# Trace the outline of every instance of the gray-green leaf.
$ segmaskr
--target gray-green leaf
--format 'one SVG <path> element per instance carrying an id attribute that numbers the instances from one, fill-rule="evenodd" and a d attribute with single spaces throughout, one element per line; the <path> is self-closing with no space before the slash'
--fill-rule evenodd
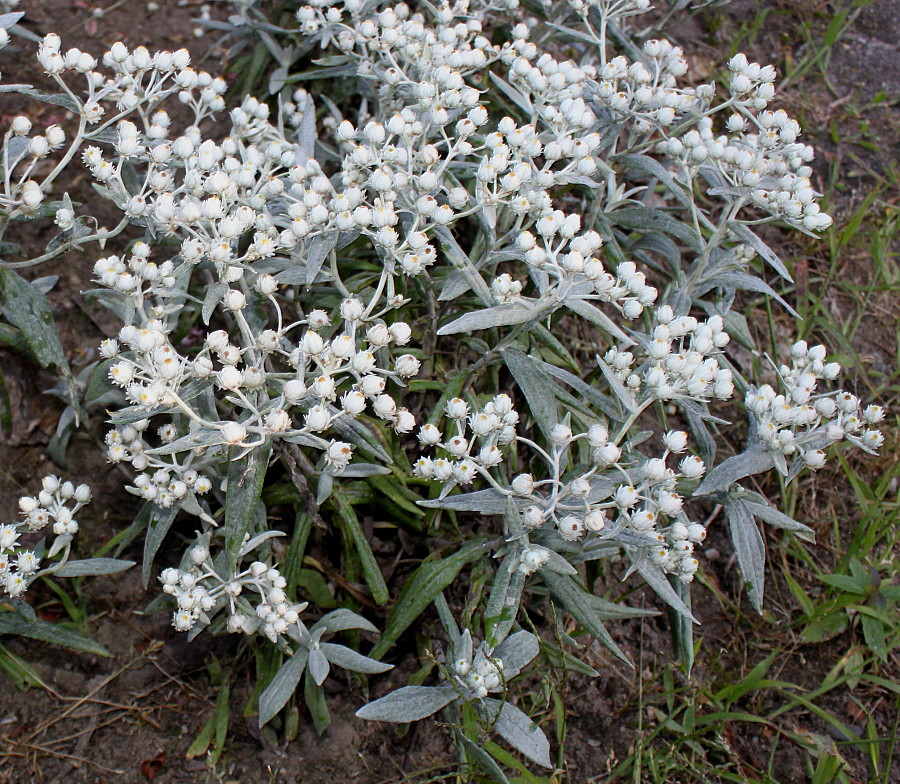
<path id="1" fill-rule="evenodd" d="M 459 694 L 450 686 L 429 687 L 425 686 L 407 686 L 394 691 L 382 698 L 366 705 L 357 711 L 356 716 L 363 719 L 396 723 L 408 723 L 425 718 L 437 712 L 457 698 Z"/>
<path id="2" fill-rule="evenodd" d="M 729 497 L 723 503 L 729 522 L 730 535 L 741 572 L 748 585 L 748 597 L 756 610 L 761 613 L 765 578 L 765 547 L 761 534 L 752 514 L 742 500 Z"/>
<path id="3" fill-rule="evenodd" d="M 309 671 L 315 682 L 320 687 L 327 677 L 330 669 L 329 661 L 325 654 L 318 646 L 310 650 L 308 663 Z"/>
<path id="4" fill-rule="evenodd" d="M 550 757 L 550 747 L 549 742 L 543 732 L 528 716 L 515 706 L 507 702 L 502 702 L 492 699 L 485 699 L 484 703 L 489 715 L 497 715 L 494 726 L 494 730 L 518 751 L 541 766 L 549 768 L 553 767 Z"/>
<path id="5" fill-rule="evenodd" d="M 329 662 L 345 669 L 367 674 L 375 674 L 385 672 L 393 668 L 393 665 L 381 662 L 361 654 L 345 646 L 331 643 L 320 643 L 320 648 Z"/>
<path id="6" fill-rule="evenodd" d="M 65 577 L 96 576 L 115 574 L 126 570 L 136 563 L 132 561 L 112 558 L 94 558 L 90 559 L 70 561 L 54 572 L 57 577 Z"/>
<path id="7" fill-rule="evenodd" d="M 261 727 L 273 718 L 284 706 L 297 689 L 308 659 L 309 651 L 305 648 L 301 648 L 283 664 L 259 698 L 259 726 Z"/>

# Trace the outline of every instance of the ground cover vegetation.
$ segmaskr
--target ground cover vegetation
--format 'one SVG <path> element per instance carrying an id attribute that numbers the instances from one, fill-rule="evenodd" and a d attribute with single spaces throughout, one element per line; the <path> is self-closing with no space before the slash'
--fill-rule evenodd
<path id="1" fill-rule="evenodd" d="M 0 530 L 2 668 L 19 687 L 53 691 L 31 663 L 31 640 L 107 657 L 116 643 L 97 641 L 87 585 L 133 574 L 145 617 L 160 614 L 195 647 L 224 639 L 208 669 L 217 696 L 183 756 L 203 761 L 212 780 L 229 778 L 229 731 L 240 714 L 263 748 L 291 752 L 293 738 L 367 720 L 406 755 L 392 763 L 406 781 L 891 781 L 897 730 L 896 464 L 880 456 L 896 447 L 889 402 L 896 392 L 896 352 L 861 363 L 866 328 L 877 347 L 897 289 L 891 169 L 858 200 L 840 200 L 841 166 L 822 176 L 801 124 L 780 102 L 779 90 L 826 75 L 832 51 L 865 6 L 838 8 L 822 32 L 813 13 L 803 54 L 780 69 L 743 54 L 772 9 L 752 7 L 720 61 L 706 62 L 666 34 L 720 3 L 652 9 L 646 0 L 400 4 L 349 1 L 298 6 L 235 1 L 198 22 L 227 54 L 227 79 L 197 67 L 188 49 L 159 50 L 116 42 L 97 58 L 52 32 L 37 39 L 37 61 L 51 90 L 4 79 L 2 90 L 67 111 L 66 119 L 37 127 L 26 110 L 9 117 L 3 135 L 2 342 L 59 378 L 53 393 L 63 404 L 46 450 L 58 467 L 33 480 Z M 40 270 L 59 259 L 86 267 L 84 306 L 105 312 L 94 358 L 72 365 L 51 305 L 58 279 Z M 79 544 L 106 497 L 70 465 L 73 444 L 91 441 L 134 503 L 94 548 Z M 627 743 L 591 736 L 583 694 L 614 677 L 638 685 L 624 708 L 637 724 Z M 847 143 L 837 122 L 829 141 L 871 168 L 869 128 Z M 0 17 L 0 43 L 27 49 L 21 11 Z M 429 765 L 407 765 L 418 735 L 402 727 L 425 720 Z M 736 670 L 725 650 L 736 633 L 754 637 Z M 54 227 L 36 253 L 21 238 L 35 225 Z M 823 640 L 844 646 L 839 658 L 816 653 Z M 795 682 L 800 661 L 820 680 Z M 40 612 L 50 596 L 67 620 Z M 11 400 L 4 381 L 5 425 L 12 425 Z M 76 167 L 90 188 L 68 188 Z M 891 99 L 877 93 L 859 115 Z"/>

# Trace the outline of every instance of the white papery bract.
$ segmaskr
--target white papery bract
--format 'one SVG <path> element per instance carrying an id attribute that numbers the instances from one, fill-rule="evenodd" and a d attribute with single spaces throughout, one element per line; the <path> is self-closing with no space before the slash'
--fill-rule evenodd
<path id="1" fill-rule="evenodd" d="M 42 479 L 42 488 L 36 497 L 24 496 L 19 499 L 18 506 L 22 517 L 20 521 L 0 525 L 0 586 L 11 597 L 17 597 L 23 594 L 34 580 L 43 575 L 49 575 L 61 568 L 69 558 L 72 540 L 80 527 L 75 515 L 92 500 L 90 488 L 87 484 L 74 485 L 71 481 L 64 481 L 51 474 Z M 43 557 L 24 545 L 22 537 L 26 540 L 35 539 L 28 535 L 51 532 L 54 538 Z M 49 560 L 59 555 L 57 560 Z"/>
<path id="2" fill-rule="evenodd" d="M 748 388 L 744 402 L 756 424 L 757 437 L 775 454 L 787 457 L 799 455 L 808 469 L 817 470 L 824 466 L 825 454 L 822 450 L 831 444 L 845 440 L 873 454 L 885 441 L 881 431 L 873 426 L 882 421 L 884 414 L 880 407 L 872 405 L 864 407 L 858 397 L 842 389 L 827 391 L 821 382 L 836 382 L 842 369 L 837 362 L 826 362 L 826 348 L 820 345 L 809 347 L 805 341 L 799 341 L 791 347 L 791 366 L 783 365 L 778 368 L 778 390 L 767 384 Z"/>

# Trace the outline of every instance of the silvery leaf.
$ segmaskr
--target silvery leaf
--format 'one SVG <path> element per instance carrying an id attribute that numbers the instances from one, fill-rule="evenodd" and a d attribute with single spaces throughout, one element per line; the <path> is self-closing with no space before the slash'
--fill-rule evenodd
<path id="1" fill-rule="evenodd" d="M 581 394 L 589 402 L 594 404 L 607 416 L 614 418 L 618 416 L 614 403 L 610 398 L 600 393 L 577 376 L 563 369 L 539 360 L 533 360 L 536 365 Z"/>
<path id="2" fill-rule="evenodd" d="M 681 253 L 677 245 L 666 235 L 659 233 L 653 233 L 641 237 L 629 247 L 634 254 L 640 251 L 653 253 L 663 258 L 677 273 L 681 271 Z"/>
<path id="3" fill-rule="evenodd" d="M 274 276 L 276 281 L 281 285 L 295 285 L 306 284 L 307 276 L 306 265 L 302 263 L 298 263 L 279 272 Z"/>
<path id="4" fill-rule="evenodd" d="M 525 116 L 533 116 L 533 110 L 530 98 L 511 85 L 500 77 L 495 72 L 490 72 L 490 76 L 495 83 L 503 93 L 508 98 L 520 109 L 525 113 Z"/>
<path id="5" fill-rule="evenodd" d="M 207 287 L 201 311 L 201 316 L 204 324 L 208 325 L 211 317 L 216 308 L 228 290 L 228 284 L 222 282 L 218 282 Z"/>
<path id="6" fill-rule="evenodd" d="M 744 346 L 752 350 L 756 347 L 746 317 L 741 313 L 735 310 L 730 310 L 723 315 L 724 326 L 727 333 Z"/>
<path id="7" fill-rule="evenodd" d="M 323 651 L 318 647 L 313 647 L 309 652 L 309 658 L 308 665 L 309 671 L 317 686 L 321 686 L 327 677 L 330 669 L 330 665 L 328 659 Z"/>
<path id="8" fill-rule="evenodd" d="M 384 663 L 360 654 L 345 646 L 331 643 L 320 643 L 320 649 L 331 663 L 348 670 L 368 674 L 382 673 L 393 668 L 393 665 Z"/>
<path id="9" fill-rule="evenodd" d="M 560 421 L 556 398 L 553 384 L 529 356 L 517 350 L 507 349 L 502 352 L 503 359 L 526 398 L 531 415 L 544 435 L 549 439 L 551 431 Z"/>
<path id="10" fill-rule="evenodd" d="M 496 784 L 510 784 L 509 780 L 492 756 L 480 746 L 465 736 L 458 728 L 454 727 L 453 731 L 456 741 L 464 747 L 470 760 L 474 760 L 475 764 Z"/>
<path id="11" fill-rule="evenodd" d="M 597 326 L 608 334 L 613 336 L 624 345 L 633 345 L 634 341 L 601 310 L 589 302 L 581 299 L 574 299 L 566 298 L 565 305 L 568 309 Z"/>
<path id="12" fill-rule="evenodd" d="M 489 306 L 494 302 L 490 289 L 473 263 L 457 242 L 452 233 L 444 226 L 435 226 L 434 231 L 435 236 L 441 241 L 441 247 L 454 268 L 462 274 L 469 288 L 473 290 L 483 305 Z M 443 290 L 438 298 L 442 302 L 445 298 Z M 459 293 L 464 293 L 465 289 Z"/>
<path id="13" fill-rule="evenodd" d="M 549 548 L 545 548 L 548 554 L 549 559 L 542 568 L 548 569 L 558 574 L 571 576 L 578 574 L 577 569 L 559 553 Z"/>
<path id="14" fill-rule="evenodd" d="M 590 603 L 589 599 L 590 595 L 568 577 L 542 570 L 539 574 L 553 596 L 575 619 L 580 624 L 619 659 L 630 666 L 633 666 L 625 653 L 618 647 L 601 622 Z"/>
<path id="15" fill-rule="evenodd" d="M 222 431 L 218 429 L 205 427 L 181 437 L 173 441 L 150 450 L 146 450 L 148 454 L 159 455 L 170 455 L 200 447 L 206 447 L 224 444 L 225 440 Z"/>
<path id="16" fill-rule="evenodd" d="M 304 249 L 304 254 L 306 270 L 306 285 L 312 285 L 319 273 L 327 256 L 335 246 L 338 236 L 338 231 L 329 231 L 328 233 L 317 235 L 307 242 Z"/>
<path id="17" fill-rule="evenodd" d="M 730 288 L 754 291 L 763 293 L 775 300 L 793 316 L 798 319 L 802 318 L 769 284 L 752 275 L 737 271 L 724 271 L 716 274 L 704 281 L 704 286 Z"/>
<path id="18" fill-rule="evenodd" d="M 630 607 L 617 602 L 612 602 L 595 595 L 589 595 L 588 600 L 599 618 L 602 620 L 613 620 L 629 618 L 649 617 L 661 615 L 657 610 Z"/>
<path id="19" fill-rule="evenodd" d="M 626 387 L 618 378 L 613 370 L 607 365 L 603 359 L 598 356 L 597 358 L 598 364 L 613 392 L 615 397 L 625 408 L 630 414 L 638 410 L 633 391 Z"/>
<path id="20" fill-rule="evenodd" d="M 680 402 L 691 431 L 697 443 L 699 455 L 707 466 L 712 465 L 715 459 L 717 448 L 716 442 L 705 423 L 702 410 L 694 401 L 684 400 Z"/>
<path id="21" fill-rule="evenodd" d="M 243 557 L 250 553 L 266 541 L 272 538 L 286 535 L 284 532 L 276 530 L 270 530 L 257 535 L 246 542 L 241 548 L 239 552 L 239 557 Z"/>
<path id="22" fill-rule="evenodd" d="M 0 28 L 8 29 L 10 27 L 16 24 L 26 13 L 19 11 L 21 12 L 13 12 L 0 15 Z"/>
<path id="23" fill-rule="evenodd" d="M 484 699 L 484 703 L 488 716 L 496 716 L 493 729 L 518 751 L 541 766 L 549 768 L 553 767 L 550 757 L 550 747 L 549 742 L 541 729 L 524 713 L 518 708 L 507 702 L 502 702 L 492 699 Z"/>
<path id="24" fill-rule="evenodd" d="M 723 504 L 728 518 L 730 535 L 741 572 L 748 586 L 748 597 L 757 612 L 761 612 L 765 578 L 765 546 L 758 527 L 750 511 L 741 499 L 727 497 Z"/>
<path id="25" fill-rule="evenodd" d="M 545 314 L 545 310 L 516 303 L 504 303 L 493 307 L 464 314 L 436 331 L 439 336 L 455 334 L 462 332 L 469 333 L 494 327 L 514 325 L 541 318 Z"/>
<path id="26" fill-rule="evenodd" d="M 119 573 L 128 569 L 136 563 L 132 561 L 112 558 L 94 558 L 82 560 L 70 561 L 53 572 L 58 577 L 74 577 L 108 575 Z"/>
<path id="27" fill-rule="evenodd" d="M 356 716 L 363 719 L 396 723 L 408 723 L 428 717 L 455 700 L 459 694 L 450 686 L 429 687 L 425 686 L 406 686 L 362 707 L 356 712 Z"/>
<path id="28" fill-rule="evenodd" d="M 421 507 L 432 508 L 451 509 L 458 511 L 470 511 L 493 515 L 503 514 L 506 508 L 506 499 L 509 497 L 493 487 L 482 490 L 451 496 L 438 500 L 425 500 L 417 502 Z"/>
<path id="29" fill-rule="evenodd" d="M 315 149 L 317 138 L 315 106 L 311 96 L 307 94 L 300 122 L 296 132 L 298 147 L 295 156 L 298 164 L 305 164 L 307 160 L 315 157 Z M 270 83 L 270 93 L 275 94 L 278 89 L 272 89 Z M 288 68 L 284 68 L 285 76 Z M 276 78 L 273 71 L 272 79 Z"/>
<path id="30" fill-rule="evenodd" d="M 711 470 L 701 484 L 694 492 L 694 496 L 705 495 L 722 490 L 726 490 L 733 484 L 743 478 L 770 470 L 773 466 L 774 462 L 771 452 L 762 444 L 758 444 L 742 453 L 727 459 Z"/>
<path id="31" fill-rule="evenodd" d="M 344 478 L 362 478 L 379 475 L 387 475 L 391 474 L 391 469 L 385 466 L 368 463 L 354 463 L 347 466 L 340 472 L 340 476 Z"/>
<path id="32" fill-rule="evenodd" d="M 276 715 L 284 706 L 296 690 L 307 663 L 309 652 L 306 648 L 300 648 L 283 664 L 259 698 L 259 713 L 258 724 L 261 728 Z"/>
<path id="33" fill-rule="evenodd" d="M 745 225 L 736 221 L 729 221 L 727 225 L 736 238 L 749 245 L 774 269 L 785 279 L 790 282 L 794 282 L 784 264 L 769 246 Z"/>
<path id="34" fill-rule="evenodd" d="M 510 679 L 518 675 L 520 671 L 538 655 L 540 648 L 537 637 L 530 632 L 523 630 L 508 636 L 492 653 L 492 657 L 503 661 L 503 674 L 506 679 Z"/>
<path id="35" fill-rule="evenodd" d="M 815 532 L 809 527 L 797 521 L 775 508 L 766 504 L 755 503 L 742 498 L 743 505 L 753 516 L 773 526 L 796 533 L 801 538 L 812 543 L 815 539 Z"/>
<path id="36" fill-rule="evenodd" d="M 332 421 L 331 428 L 341 437 L 368 454 L 387 464 L 393 464 L 393 460 L 368 428 L 358 420 L 345 416 L 340 416 Z M 338 410 L 333 406 L 329 406 L 330 413 L 335 414 Z"/>
<path id="37" fill-rule="evenodd" d="M 680 240 L 694 251 L 699 253 L 703 251 L 704 245 L 703 240 L 692 226 L 676 219 L 667 213 L 657 209 L 648 207 L 625 207 L 609 213 L 607 217 L 614 223 L 625 228 L 633 229 L 643 232 L 656 231 L 666 233 Z"/>
<path id="38" fill-rule="evenodd" d="M 379 630 L 368 620 L 346 608 L 340 608 L 325 615 L 310 628 L 313 633 L 317 632 L 321 629 L 325 633 L 333 633 L 350 629 L 359 629 L 378 634 Z"/>
<path id="39" fill-rule="evenodd" d="M 56 537 L 53 542 L 46 556 L 48 558 L 52 558 L 64 549 L 64 547 L 70 543 L 74 538 L 72 534 L 64 534 Z"/>
<path id="40" fill-rule="evenodd" d="M 645 551 L 634 555 L 632 562 L 634 567 L 645 581 L 663 601 L 682 616 L 695 623 L 700 624 L 672 586 L 667 577 L 657 565 L 653 563 Z"/>
<path id="41" fill-rule="evenodd" d="M 458 645 L 454 652 L 455 657 L 459 659 L 464 659 L 468 661 L 472 659 L 474 650 L 471 632 L 469 629 L 464 629 L 460 635 Z"/>
<path id="42" fill-rule="evenodd" d="M 316 495 L 316 505 L 321 506 L 331 496 L 334 485 L 334 474 L 327 468 L 320 473 L 317 484 Z"/>

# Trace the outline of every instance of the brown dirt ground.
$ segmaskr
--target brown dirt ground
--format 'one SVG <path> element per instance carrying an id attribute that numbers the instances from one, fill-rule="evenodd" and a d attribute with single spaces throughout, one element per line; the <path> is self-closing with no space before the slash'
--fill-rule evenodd
<path id="1" fill-rule="evenodd" d="M 138 614 L 147 601 L 136 574 L 90 580 L 81 587 L 91 612 L 89 633 L 113 652 L 111 659 L 71 654 L 44 644 L 4 639 L 2 645 L 34 666 L 47 687 L 19 691 L 6 681 L 0 709 L 0 783 L 77 782 L 100 784 L 139 782 L 353 782 L 448 781 L 454 755 L 441 729 L 422 722 L 405 735 L 352 718 L 364 698 L 357 683 L 335 681 L 330 705 L 335 723 L 320 739 L 302 722 L 298 738 L 285 747 L 271 747 L 240 715 L 250 690 L 249 671 L 236 673 L 228 747 L 213 771 L 202 759 L 186 761 L 185 750 L 211 714 L 216 692 L 208 673 L 213 658 L 228 668 L 238 648 L 234 640 L 202 637 L 188 645 L 168 627 L 166 617 Z M 834 51 L 827 71 L 832 88 L 823 87 L 815 73 L 785 94 L 785 106 L 802 117 L 818 149 L 822 182 L 832 164 L 839 166 L 844 189 L 834 196 L 839 219 L 849 214 L 892 161 L 898 140 L 896 115 L 891 114 L 900 90 L 900 59 L 897 55 L 900 1 L 882 0 L 866 7 Z M 602 673 L 599 679 L 570 678 L 571 709 L 567 731 L 568 782 L 604 782 L 608 770 L 630 753 L 638 739 L 639 694 L 661 696 L 660 673 L 672 656 L 664 619 L 610 623 L 612 636 L 637 664 L 630 672 L 594 644 L 585 659 Z M 34 491 L 36 479 L 52 470 L 76 477 L 91 476 L 98 501 L 86 509 L 82 547 L 87 554 L 129 522 L 136 505 L 121 489 L 121 478 L 103 462 L 93 442 L 101 431 L 96 421 L 89 433 L 75 436 L 67 468 L 52 465 L 45 453 L 61 409 L 53 398 L 34 393 L 52 386 L 54 378 L 0 349 L 0 368 L 12 401 L 13 427 L 0 441 L 0 515 L 13 515 L 16 496 Z M 675 676 L 680 688 L 717 687 L 750 668 L 775 647 L 792 646 L 794 654 L 777 677 L 813 689 L 852 642 L 846 635 L 828 646 L 799 646 L 786 620 L 798 612 L 775 569 L 769 575 L 769 615 L 765 620 L 739 613 L 699 586 L 693 591 L 704 644 L 691 682 Z M 208 53 L 213 36 L 195 40 L 190 33 L 200 3 L 165 0 L 155 15 L 133 0 L 98 20 L 82 0 L 24 0 L 29 30 L 69 32 L 64 38 L 97 53 L 116 40 L 165 48 L 189 47 L 197 59 Z M 797 61 L 805 53 L 795 25 L 808 19 L 819 34 L 830 4 L 808 0 L 736 0 L 730 6 L 685 28 L 680 37 L 688 50 L 717 63 L 738 30 L 764 6 L 773 8 L 769 21 L 748 46 L 761 62 Z M 77 292 L 87 287 L 93 257 L 76 257 L 46 266 L 38 273 L 62 276 L 51 298 L 71 364 L 76 370 L 97 357 L 95 347 L 105 331 L 103 315 L 84 306 Z M 828 698 L 824 706 L 851 723 L 861 720 L 860 705 L 885 732 L 892 720 L 891 705 L 881 693 L 861 691 Z M 835 475 L 805 490 L 815 500 L 813 525 L 826 537 L 834 514 L 850 522 L 846 485 Z M 887 317 L 860 334 L 858 349 L 871 368 L 889 369 L 896 358 L 893 307 L 886 302 Z M 773 741 L 771 732 L 733 723 L 721 742 L 748 765 L 764 770 Z M 709 564 L 708 579 L 722 593 L 740 602 L 740 581 L 729 557 L 730 546 L 720 528 L 707 545 L 723 555 Z M 870 146 L 835 143 L 828 126 L 849 103 L 868 124 Z M 780 782 L 807 781 L 802 752 L 782 738 L 775 771 Z M 18 51 L 0 53 L 0 66 L 8 79 L 42 84 L 39 73 L 20 78 L 33 46 L 25 42 Z M 827 733 L 827 727 L 812 714 L 794 711 L 786 723 L 797 732 Z M 47 619 L 65 614 L 49 590 L 30 597 Z M 784 254 L 816 264 L 823 252 L 810 244 L 782 246 Z M 853 781 L 866 781 L 866 765 L 858 749 L 845 749 Z M 384 693 L 404 680 L 397 672 L 375 681 L 375 694 Z M 635 606 L 657 606 L 653 597 L 640 588 L 626 597 Z M 0 106 L 3 122 L 20 110 L 6 95 Z M 36 117 L 46 124 L 61 120 L 47 106 Z M 865 277 L 864 257 L 847 273 Z M 36 248 L 47 238 L 40 232 L 25 239 Z M 769 708 L 748 698 L 740 707 L 748 710 Z M 616 596 L 628 593 L 631 586 L 612 583 Z M 220 52 L 202 66 L 215 72 Z M 883 91 L 893 101 L 870 103 Z M 645 716 L 644 733 L 654 719 Z M 711 766 L 708 781 L 718 780 Z"/>

